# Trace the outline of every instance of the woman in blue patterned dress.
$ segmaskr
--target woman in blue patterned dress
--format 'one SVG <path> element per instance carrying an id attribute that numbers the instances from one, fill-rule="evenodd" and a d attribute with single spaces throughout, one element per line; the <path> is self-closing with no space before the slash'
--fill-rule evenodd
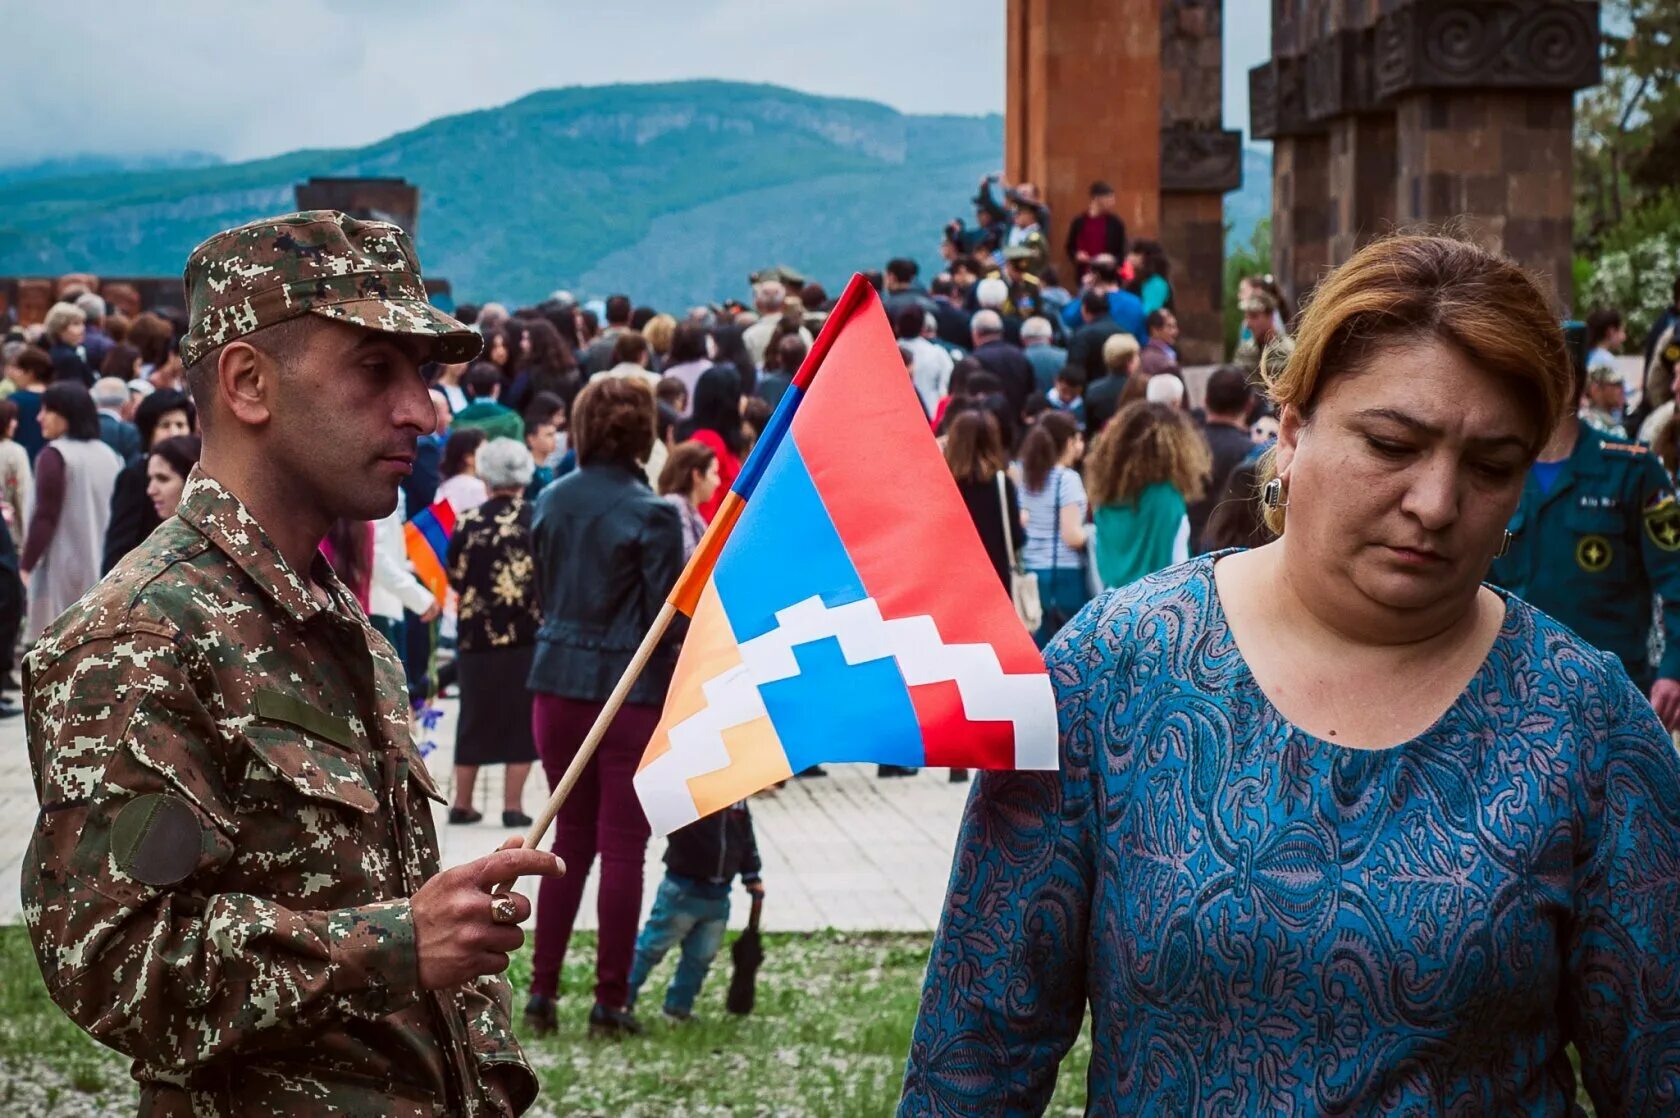
<path id="1" fill-rule="evenodd" d="M 1524 603 L 1481 585 L 1544 436 L 1571 401 L 1569 356 L 1543 296 L 1513 264 L 1446 237 L 1396 237 L 1367 247 L 1323 283 L 1272 391 L 1283 421 L 1266 497 L 1283 537 L 1255 550 L 1205 556 L 1096 599 L 1045 651 L 1061 709 L 1062 771 L 983 774 L 969 802 L 909 1057 L 901 1116 L 1039 1114 L 1089 1004 L 1093 1029 L 1086 1112 L 1105 1115 L 1567 1115 L 1575 1112 L 1571 1044 L 1599 1115 L 1680 1113 L 1680 767 L 1668 736 L 1618 663 Z"/>

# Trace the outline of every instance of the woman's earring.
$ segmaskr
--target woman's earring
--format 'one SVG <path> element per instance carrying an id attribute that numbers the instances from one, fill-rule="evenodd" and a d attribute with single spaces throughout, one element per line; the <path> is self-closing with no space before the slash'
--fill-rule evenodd
<path id="1" fill-rule="evenodd" d="M 1506 529 L 1503 533 L 1500 545 L 1494 556 L 1495 559 L 1503 558 L 1507 555 L 1514 538 L 1513 533 Z"/>
<path id="2" fill-rule="evenodd" d="M 1288 507 L 1284 495 L 1284 490 L 1281 478 L 1274 477 L 1266 483 L 1261 492 L 1261 501 L 1264 507 L 1270 510 L 1276 510 Z"/>

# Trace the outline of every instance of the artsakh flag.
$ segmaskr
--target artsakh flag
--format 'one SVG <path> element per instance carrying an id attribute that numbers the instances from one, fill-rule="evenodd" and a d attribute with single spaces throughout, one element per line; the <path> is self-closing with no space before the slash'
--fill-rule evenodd
<path id="1" fill-rule="evenodd" d="M 633 782 L 655 834 L 665 834 L 815 764 L 852 761 L 918 766 L 1054 770 L 1058 754 L 1057 714 L 1046 668 L 996 575 L 931 432 L 880 302 L 861 276 L 852 278 L 672 593 L 669 603 L 692 619 L 662 716 Z"/>
<path id="2" fill-rule="evenodd" d="M 440 499 L 410 519 L 404 526 L 405 548 L 417 578 L 440 603 L 446 601 L 449 591 L 447 572 L 447 554 L 456 519 L 454 508 L 447 499 Z"/>

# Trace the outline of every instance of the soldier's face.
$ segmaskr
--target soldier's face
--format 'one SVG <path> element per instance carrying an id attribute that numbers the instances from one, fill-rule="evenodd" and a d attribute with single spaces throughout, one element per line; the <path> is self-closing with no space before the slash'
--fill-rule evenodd
<path id="1" fill-rule="evenodd" d="M 1514 389 L 1480 370 L 1458 350 L 1430 340 L 1380 351 L 1362 371 L 1341 373 L 1328 382 L 1310 421 L 1285 408 L 1279 443 L 1279 462 L 1289 500 L 1285 538 L 1290 563 L 1340 580 L 1340 588 L 1393 610 L 1440 608 L 1455 602 L 1466 609 L 1500 544 L 1503 531 L 1520 498 L 1531 451 L 1542 438 Z"/>
<path id="2" fill-rule="evenodd" d="M 279 379 L 282 406 L 274 410 L 274 436 L 286 449 L 287 464 L 312 491 L 312 498 L 334 516 L 360 520 L 383 518 L 395 508 L 399 483 L 411 473 L 418 438 L 435 430 L 436 417 L 429 391 L 418 370 L 426 348 L 421 340 L 323 320 Z"/>

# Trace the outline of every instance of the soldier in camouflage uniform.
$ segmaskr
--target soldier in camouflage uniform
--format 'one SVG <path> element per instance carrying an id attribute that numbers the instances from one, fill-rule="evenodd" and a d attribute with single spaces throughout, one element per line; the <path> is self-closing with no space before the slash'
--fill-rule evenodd
<path id="1" fill-rule="evenodd" d="M 528 901 L 493 890 L 519 875 L 563 872 L 552 854 L 511 848 L 441 874 L 430 802 L 444 802 L 411 741 L 401 666 L 316 549 L 334 518 L 375 519 L 390 513 L 417 440 L 436 422 L 418 362 L 470 360 L 480 336 L 428 305 L 410 240 L 396 227 L 319 210 L 255 223 L 213 237 L 193 251 L 185 275 L 192 324 L 182 348 L 204 433 L 204 456 L 172 518 L 44 633 L 24 668 L 29 740 L 40 813 L 23 880 L 25 915 L 52 998 L 94 1037 L 133 1057 L 142 1115 L 493 1115 L 522 1113 L 538 1090 L 509 1027 L 509 987 L 498 975 L 522 941 Z"/>

